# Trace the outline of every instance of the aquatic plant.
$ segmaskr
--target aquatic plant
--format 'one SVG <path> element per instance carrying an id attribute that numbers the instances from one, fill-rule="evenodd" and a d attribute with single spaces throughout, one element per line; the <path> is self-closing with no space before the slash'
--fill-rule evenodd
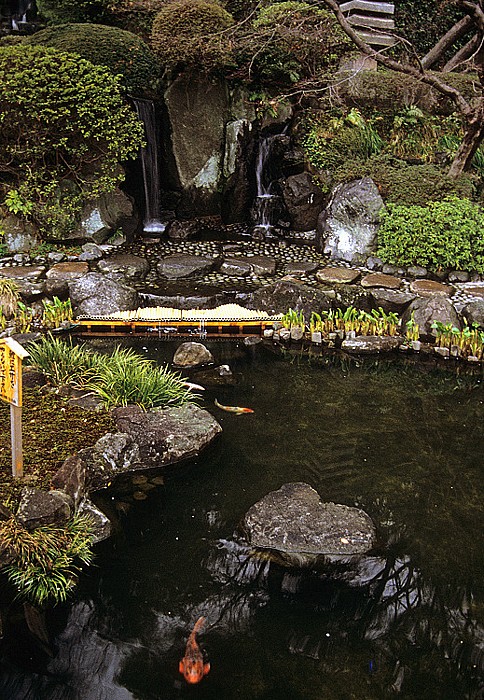
<path id="1" fill-rule="evenodd" d="M 57 525 L 46 525 L 30 531 L 23 527 L 14 516 L 0 523 L 0 551 L 8 556 L 10 563 L 4 568 L 7 578 L 17 591 L 18 596 L 36 606 L 65 601 L 69 593 L 75 586 L 78 574 L 83 565 L 89 565 L 94 557 L 91 548 L 93 537 L 93 528 L 91 520 L 85 516 L 76 515 L 63 526 Z"/>
<path id="2" fill-rule="evenodd" d="M 29 356 L 28 363 L 40 371 L 56 386 L 71 384 L 75 386 L 84 386 L 92 379 L 99 364 L 101 356 L 86 349 L 85 345 L 74 345 L 54 337 L 50 334 L 37 343 L 32 343 L 28 345 Z"/>
<path id="3" fill-rule="evenodd" d="M 73 316 L 71 300 L 62 301 L 57 297 L 55 295 L 51 301 L 44 299 L 42 301 L 44 308 L 42 320 L 42 323 L 45 327 L 50 329 L 59 328 L 63 323 L 72 321 Z"/>
<path id="4" fill-rule="evenodd" d="M 290 330 L 292 328 L 300 328 L 304 331 L 306 327 L 305 319 L 303 311 L 297 311 L 290 308 L 286 314 L 284 314 L 281 320 L 283 327 Z"/>
<path id="5" fill-rule="evenodd" d="M 415 322 L 414 317 L 414 312 L 412 312 L 409 320 L 405 324 L 406 328 L 406 332 L 405 336 L 407 340 L 411 342 L 419 340 L 420 334 L 419 325 Z"/>
<path id="6" fill-rule="evenodd" d="M 166 366 L 161 368 L 156 366 L 149 360 L 138 355 L 130 349 L 123 349 L 118 347 L 111 356 L 105 356 L 103 362 L 99 363 L 95 375 L 89 382 L 89 388 L 102 399 L 106 408 L 135 404 L 145 409 L 157 407 L 178 406 L 193 402 L 193 396 L 179 375 L 169 370 Z"/>
<path id="7" fill-rule="evenodd" d="M 13 317 L 17 311 L 20 298 L 20 288 L 17 282 L 9 278 L 4 278 L 0 277 L 0 309 L 3 315 L 7 320 Z"/>
<path id="8" fill-rule="evenodd" d="M 478 324 L 465 325 L 462 330 L 458 328 L 451 323 L 445 324 L 438 321 L 434 321 L 431 326 L 436 335 L 435 344 L 439 347 L 443 347 L 451 349 L 453 346 L 457 348 L 460 355 L 464 357 L 472 356 L 476 357 L 481 361 L 484 356 L 484 331 L 480 330 Z"/>

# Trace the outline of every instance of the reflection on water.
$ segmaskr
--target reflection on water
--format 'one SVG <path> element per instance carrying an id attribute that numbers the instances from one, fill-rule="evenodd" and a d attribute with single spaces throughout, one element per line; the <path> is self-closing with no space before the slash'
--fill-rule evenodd
<path id="1" fill-rule="evenodd" d="M 484 394 L 479 377 L 467 379 L 439 371 L 380 363 L 326 365 L 317 359 L 288 362 L 263 351 L 213 343 L 211 349 L 220 363 L 229 363 L 239 376 L 238 385 L 204 392 L 203 403 L 215 412 L 212 400 L 254 408 L 254 415 L 215 414 L 225 430 L 221 438 L 197 462 L 174 469 L 141 502 L 130 498 L 125 480 L 113 502 L 109 493 L 110 509 L 122 517 L 116 537 L 100 547 L 97 565 L 82 582 L 73 604 L 51 617 L 54 657 L 49 658 L 15 628 L 5 639 L 1 664 L 0 697 L 12 699 L 111 700 L 196 697 L 221 700 L 309 700 L 359 698 L 483 698 L 484 598 L 482 587 L 482 475 Z M 259 559 L 233 536 L 241 517 L 256 500 L 288 481 L 307 481 L 324 499 L 361 507 L 371 515 L 378 526 L 379 546 L 348 573 L 335 578 L 323 570 L 287 570 L 268 560 Z M 211 671 L 198 687 L 188 687 L 177 670 L 192 623 L 202 614 L 208 621 L 199 639 L 211 662 Z M 145 354 L 172 357 L 173 345 L 144 342 Z"/>

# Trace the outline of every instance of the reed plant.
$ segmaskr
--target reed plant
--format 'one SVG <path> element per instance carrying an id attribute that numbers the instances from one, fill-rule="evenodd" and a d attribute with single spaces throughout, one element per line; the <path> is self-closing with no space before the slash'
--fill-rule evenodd
<path id="1" fill-rule="evenodd" d="M 48 334 L 38 343 L 32 343 L 28 345 L 29 356 L 28 361 L 30 365 L 41 371 L 54 386 L 60 386 L 68 384 L 79 387 L 85 387 L 93 377 L 97 370 L 99 363 L 103 361 L 102 356 L 97 353 L 91 352 L 83 345 L 74 345 L 70 342 L 66 342 Z"/>
<path id="2" fill-rule="evenodd" d="M 96 373 L 89 383 L 88 387 L 102 399 L 105 407 L 109 409 L 115 406 L 138 405 L 145 409 L 172 406 L 180 406 L 193 401 L 193 397 L 190 391 L 184 384 L 180 375 L 171 371 L 166 367 L 157 367 L 151 361 L 141 357 L 131 350 L 118 347 L 111 356 L 107 357 L 98 365 Z"/>
<path id="3" fill-rule="evenodd" d="M 450 323 L 446 324 L 438 321 L 434 321 L 431 327 L 435 331 L 436 337 L 435 344 L 439 347 L 445 347 L 450 349 L 453 346 L 457 347 L 461 356 L 465 357 L 472 356 L 476 357 L 481 361 L 484 357 L 484 333 L 475 322 L 470 325 L 466 324 L 462 330 Z"/>
<path id="4" fill-rule="evenodd" d="M 17 312 L 18 308 L 18 303 L 20 299 L 20 288 L 17 282 L 9 278 L 0 278 L 0 309 L 3 317 L 7 320 L 13 318 Z"/>
<path id="5" fill-rule="evenodd" d="M 24 528 L 13 516 L 7 520 L 0 522 L 0 551 L 8 556 L 10 563 L 4 568 L 7 578 L 16 590 L 18 596 L 33 605 L 40 607 L 48 603 L 64 602 L 75 585 L 82 566 L 91 564 L 93 557 L 92 549 L 93 529 L 91 520 L 85 516 L 76 515 L 63 526 L 57 525 L 46 525 L 30 531 Z"/>
<path id="6" fill-rule="evenodd" d="M 43 326 L 50 329 L 60 328 L 65 322 L 72 323 L 73 315 L 71 300 L 62 301 L 57 297 L 55 295 L 51 301 L 44 299 L 42 301 L 44 309 L 43 313 L 42 322 Z"/>

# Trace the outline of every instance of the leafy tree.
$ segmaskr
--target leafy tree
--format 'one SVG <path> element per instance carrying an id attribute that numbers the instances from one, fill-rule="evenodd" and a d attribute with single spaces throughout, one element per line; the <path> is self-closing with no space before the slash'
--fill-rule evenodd
<path id="1" fill-rule="evenodd" d="M 48 22 L 52 24 L 61 24 L 69 22 L 80 22 L 101 21 L 105 16 L 108 8 L 110 4 L 109 0 L 36 0 L 37 8 L 40 15 Z"/>
<path id="2" fill-rule="evenodd" d="M 96 65 L 103 65 L 109 68 L 113 74 L 122 76 L 122 83 L 128 93 L 133 95 L 150 96 L 157 91 L 160 75 L 160 66 L 155 56 L 147 44 L 134 34 L 118 28 L 95 24 L 76 23 L 53 26 L 36 33 L 25 40 L 28 44 L 48 46 L 59 50 L 77 54 Z"/>
<path id="3" fill-rule="evenodd" d="M 68 229 L 73 227 L 83 201 L 113 190 L 124 177 L 119 163 L 135 157 L 142 142 L 143 128 L 134 113 L 123 101 L 119 77 L 114 77 L 107 68 L 94 65 L 80 57 L 40 46 L 21 46 L 0 47 L 0 201 L 14 201 L 18 210 L 38 223 L 45 235 L 57 237 L 61 234 L 55 227 Z"/>

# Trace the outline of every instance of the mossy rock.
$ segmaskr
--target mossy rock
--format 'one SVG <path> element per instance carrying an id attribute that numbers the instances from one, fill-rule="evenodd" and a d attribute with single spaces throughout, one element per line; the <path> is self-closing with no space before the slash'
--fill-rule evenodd
<path id="1" fill-rule="evenodd" d="M 123 85 L 128 93 L 137 96 L 153 96 L 158 91 L 161 67 L 155 55 L 143 40 L 132 33 L 118 28 L 95 24 L 76 24 L 70 23 L 47 28 L 28 38 L 25 43 L 50 47 L 63 51 L 77 54 L 94 64 L 106 66 L 115 75 L 121 74 Z"/>

